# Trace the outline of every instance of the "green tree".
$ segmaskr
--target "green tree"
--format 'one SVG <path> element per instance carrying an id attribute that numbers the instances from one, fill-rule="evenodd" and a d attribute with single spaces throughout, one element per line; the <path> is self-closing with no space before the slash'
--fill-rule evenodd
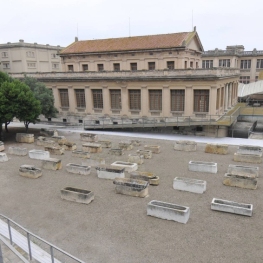
<path id="1" fill-rule="evenodd" d="M 58 111 L 54 106 L 54 98 L 53 93 L 50 89 L 46 88 L 45 84 L 40 82 L 39 83 L 37 79 L 31 77 L 27 77 L 25 74 L 25 77 L 23 81 L 26 85 L 28 85 L 33 92 L 36 98 L 36 99 L 40 101 L 42 110 L 41 113 L 42 114 L 47 118 L 52 117 L 56 117 L 56 115 L 58 112 Z"/>

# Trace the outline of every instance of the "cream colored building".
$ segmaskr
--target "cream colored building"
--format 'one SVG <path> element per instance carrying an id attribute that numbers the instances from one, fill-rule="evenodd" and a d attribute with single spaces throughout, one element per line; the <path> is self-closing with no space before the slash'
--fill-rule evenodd
<path id="1" fill-rule="evenodd" d="M 242 83 L 247 84 L 251 82 L 254 82 L 258 80 L 259 72 L 263 70 L 263 50 L 258 50 L 254 49 L 253 51 L 245 51 L 244 46 L 240 45 L 234 46 L 227 46 L 225 50 L 216 49 L 203 52 L 202 57 L 202 68 L 225 67 L 236 68 L 240 68 L 240 77 L 239 81 Z"/>
<path id="2" fill-rule="evenodd" d="M 35 43 L 33 44 L 29 43 L 25 43 L 24 40 L 19 40 L 19 43 L 14 43 L 0 44 L 0 71 L 8 73 L 34 72 L 57 72 L 62 70 L 61 65 L 61 60 L 58 54 L 62 49 L 62 47 L 58 46 L 43 45 Z"/>

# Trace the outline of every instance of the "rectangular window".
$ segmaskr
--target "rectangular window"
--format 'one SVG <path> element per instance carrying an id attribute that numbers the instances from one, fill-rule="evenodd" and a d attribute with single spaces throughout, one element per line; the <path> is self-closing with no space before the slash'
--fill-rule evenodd
<path id="1" fill-rule="evenodd" d="M 68 89 L 59 89 L 60 98 L 61 106 L 62 107 L 69 107 L 69 102 Z"/>
<path id="2" fill-rule="evenodd" d="M 209 90 L 194 90 L 194 111 L 197 112 L 209 112 Z"/>
<path id="3" fill-rule="evenodd" d="M 121 90 L 116 90 L 112 89 L 113 90 L 110 90 L 111 105 L 111 109 L 121 109 Z"/>
<path id="4" fill-rule="evenodd" d="M 202 68 L 213 68 L 213 60 L 203 60 L 202 63 Z"/>
<path id="5" fill-rule="evenodd" d="M 10 67 L 10 63 L 3 62 L 3 69 L 9 69 Z"/>
<path id="6" fill-rule="evenodd" d="M 263 66 L 263 59 L 257 59 L 257 69 L 261 68 L 262 70 Z"/>
<path id="7" fill-rule="evenodd" d="M 26 54 L 27 57 L 35 57 L 35 52 L 33 51 L 27 51 Z"/>
<path id="8" fill-rule="evenodd" d="M 120 63 L 114 63 L 113 65 L 114 71 L 120 71 Z"/>
<path id="9" fill-rule="evenodd" d="M 84 71 L 88 71 L 88 64 L 83 64 L 82 67 L 83 72 Z"/>
<path id="10" fill-rule="evenodd" d="M 53 59 L 57 58 L 57 54 L 55 53 L 51 53 L 51 58 Z"/>
<path id="11" fill-rule="evenodd" d="M 191 60 L 190 64 L 190 68 L 193 68 L 193 62 Z"/>
<path id="12" fill-rule="evenodd" d="M 73 73 L 74 69 L 73 65 L 68 65 L 68 71 L 72 71 Z"/>
<path id="13" fill-rule="evenodd" d="M 132 71 L 137 71 L 137 63 L 130 63 L 130 67 Z"/>
<path id="14" fill-rule="evenodd" d="M 220 99 L 220 89 L 217 89 L 217 93 L 216 102 L 216 109 L 218 110 L 219 109 Z"/>
<path id="15" fill-rule="evenodd" d="M 185 90 L 171 90 L 171 111 L 184 111 L 185 99 Z"/>
<path id="16" fill-rule="evenodd" d="M 77 106 L 79 108 L 86 108 L 85 95 L 85 90 L 83 89 L 75 89 L 75 93 Z"/>
<path id="17" fill-rule="evenodd" d="M 104 65 L 102 64 L 97 64 L 98 71 L 103 71 L 104 69 Z"/>
<path id="18" fill-rule="evenodd" d="M 27 63 L 28 68 L 36 68 L 36 63 L 28 62 L 30 63 Z"/>
<path id="19" fill-rule="evenodd" d="M 199 68 L 198 63 L 197 61 L 196 64 L 196 68 Z"/>
<path id="20" fill-rule="evenodd" d="M 52 68 L 54 69 L 58 69 L 59 68 L 59 64 L 57 63 L 52 63 Z"/>
<path id="21" fill-rule="evenodd" d="M 161 111 L 162 109 L 162 90 L 149 90 L 149 98 L 150 110 L 154 110 Z"/>
<path id="22" fill-rule="evenodd" d="M 155 62 L 148 62 L 148 69 L 151 70 L 155 70 Z"/>
<path id="23" fill-rule="evenodd" d="M 239 82 L 245 84 L 249 84 L 250 82 L 250 76 L 240 76 L 240 78 Z"/>
<path id="24" fill-rule="evenodd" d="M 129 102 L 130 110 L 141 110 L 141 90 L 129 90 Z"/>
<path id="25" fill-rule="evenodd" d="M 220 60 L 219 61 L 219 67 L 230 67 L 230 59 L 222 59 Z"/>
<path id="26" fill-rule="evenodd" d="M 8 52 L 2 52 L 2 58 L 7 58 L 8 56 Z"/>
<path id="27" fill-rule="evenodd" d="M 169 70 L 173 70 L 174 68 L 174 61 L 167 61 L 167 67 Z"/>
<path id="28" fill-rule="evenodd" d="M 187 61 L 185 61 L 184 64 L 185 69 L 187 69 Z"/>
<path id="29" fill-rule="evenodd" d="M 94 89 L 93 91 L 92 89 L 93 99 L 93 105 L 94 109 L 103 109 L 103 93 L 102 89 Z"/>
<path id="30" fill-rule="evenodd" d="M 241 60 L 240 69 L 250 69 L 251 67 L 251 60 Z"/>

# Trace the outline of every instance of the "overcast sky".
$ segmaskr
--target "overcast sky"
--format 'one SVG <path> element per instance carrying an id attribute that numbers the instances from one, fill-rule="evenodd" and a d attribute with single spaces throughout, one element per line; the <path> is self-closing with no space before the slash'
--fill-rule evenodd
<path id="1" fill-rule="evenodd" d="M 0 43 L 15 42 L 21 39 L 29 43 L 34 43 L 67 46 L 74 41 L 74 37 L 78 35 L 79 40 L 111 38 L 144 35 L 160 34 L 192 31 L 192 9 L 193 11 L 193 25 L 197 27 L 197 31 L 205 50 L 217 48 L 224 49 L 228 45 L 244 45 L 246 50 L 258 49 L 263 51 L 263 25 L 262 21 L 263 11 L 263 0 L 257 0 L 244 1 L 230 0 L 135 0 L 129 1 L 121 0 L 26 0 L 0 0 Z"/>

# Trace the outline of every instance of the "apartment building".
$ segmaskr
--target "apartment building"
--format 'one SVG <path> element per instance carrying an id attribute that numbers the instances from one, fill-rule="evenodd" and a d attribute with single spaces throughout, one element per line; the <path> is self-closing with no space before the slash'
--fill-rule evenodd
<path id="1" fill-rule="evenodd" d="M 0 70 L 7 73 L 36 72 L 57 72 L 62 70 L 60 56 L 58 55 L 62 48 L 63 47 L 57 46 L 43 45 L 35 43 L 25 43 L 24 40 L 19 40 L 19 42 L 15 43 L 0 44 Z"/>
<path id="2" fill-rule="evenodd" d="M 225 68 L 240 68 L 240 78 L 238 82 L 246 84 L 257 81 L 259 76 L 259 72 L 263 70 L 263 50 L 258 50 L 254 49 L 253 51 L 245 51 L 244 45 L 238 45 L 234 46 L 227 46 L 225 50 L 216 49 L 214 50 L 204 51 L 202 55 L 202 68 L 224 67 Z"/>

